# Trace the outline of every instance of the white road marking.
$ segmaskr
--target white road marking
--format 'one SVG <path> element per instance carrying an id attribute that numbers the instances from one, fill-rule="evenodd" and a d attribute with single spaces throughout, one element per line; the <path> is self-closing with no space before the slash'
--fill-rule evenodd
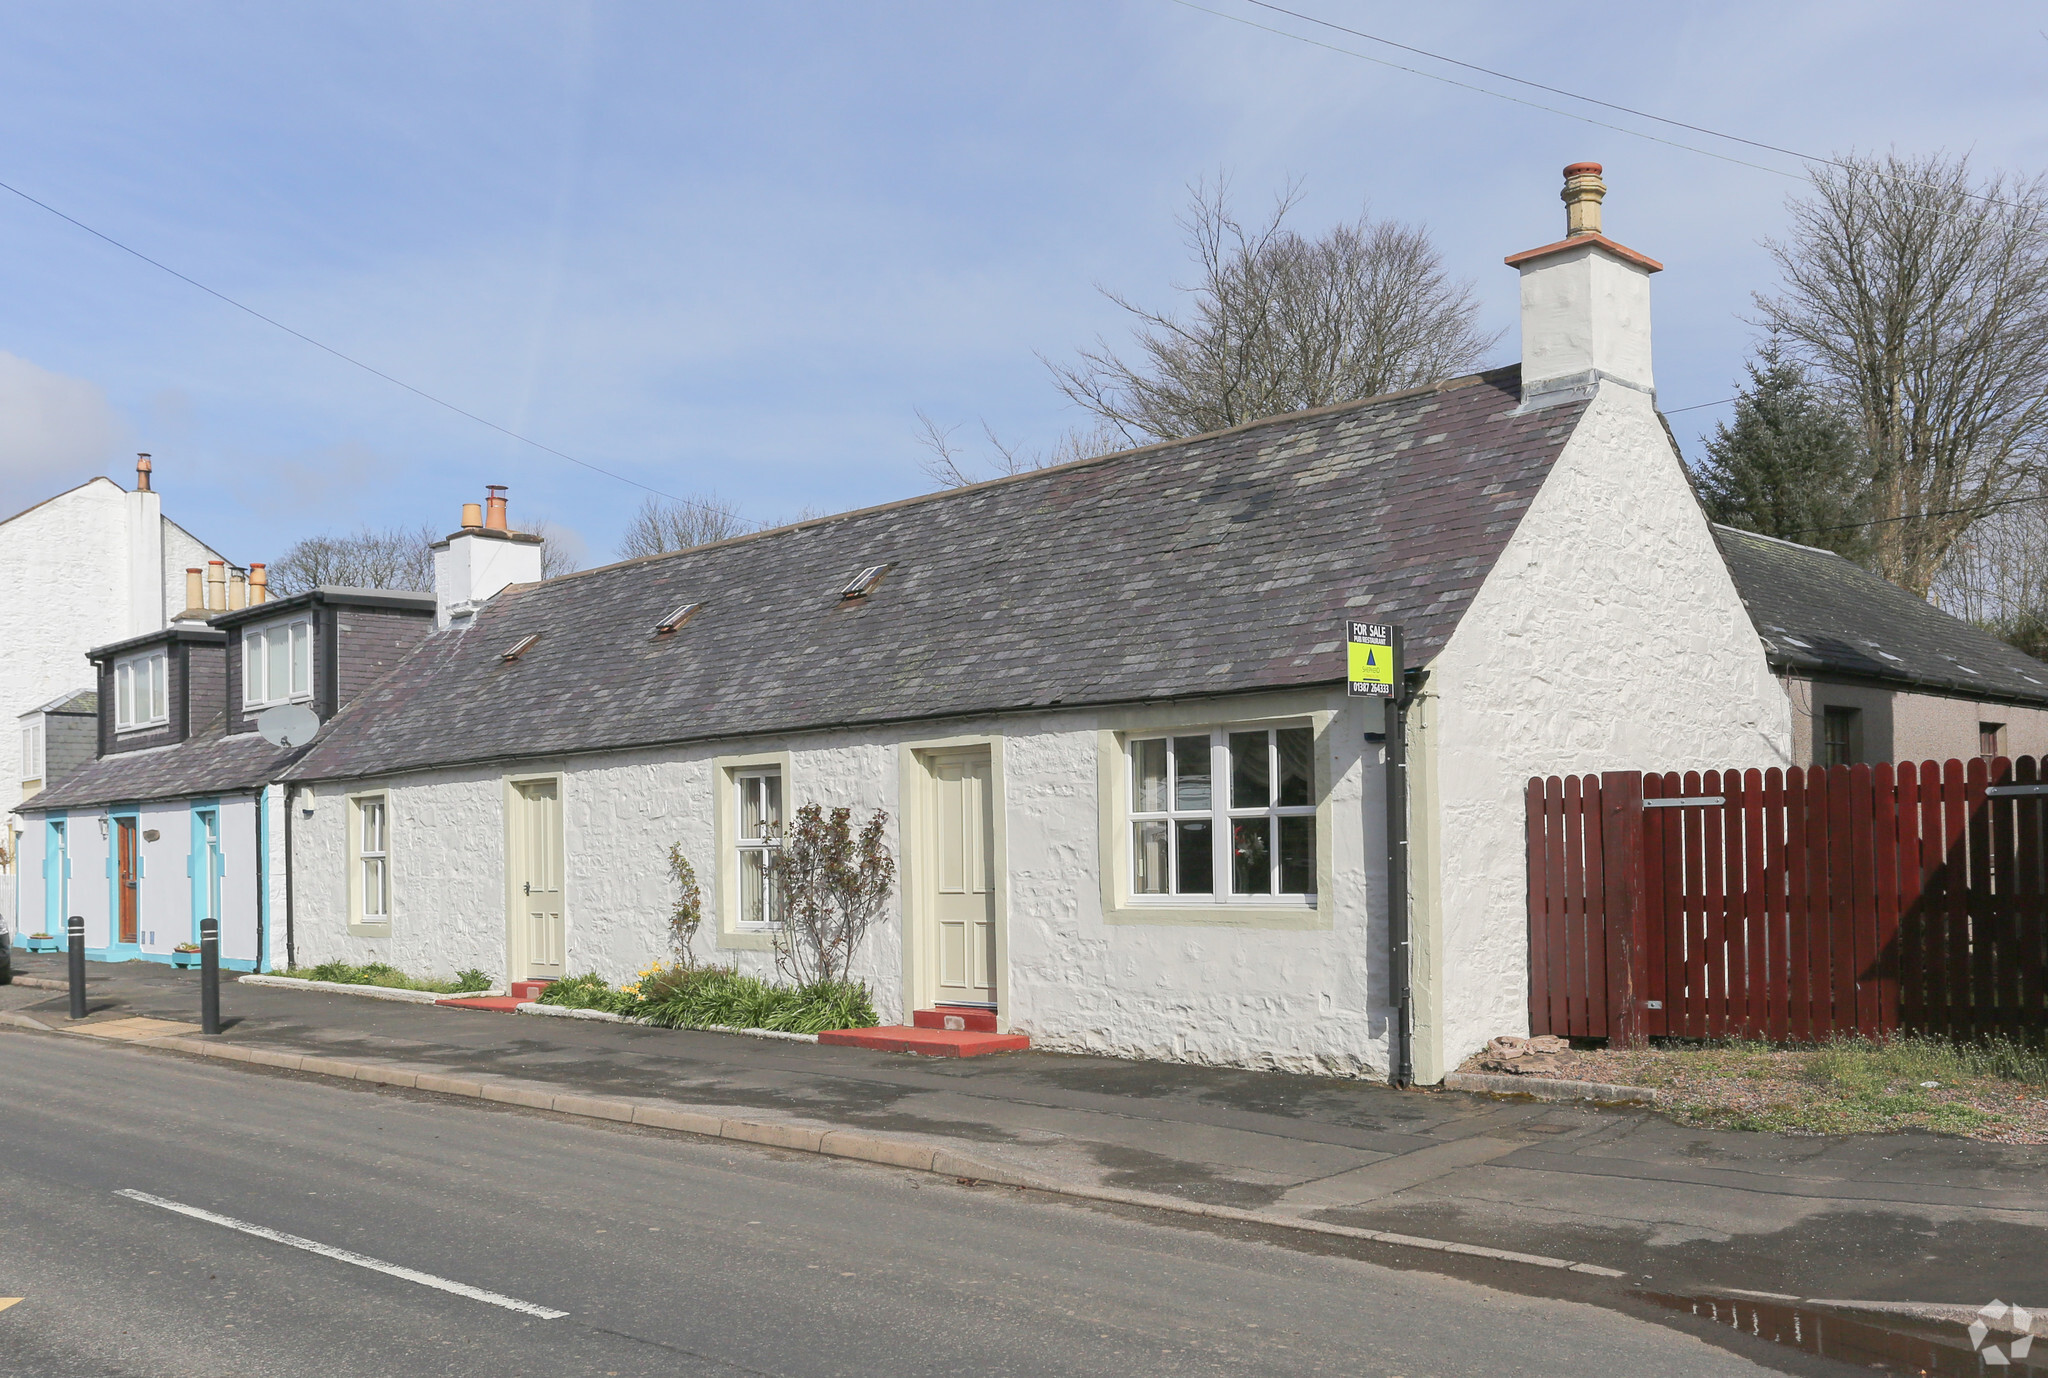
<path id="1" fill-rule="evenodd" d="M 570 1313 L 560 1311 L 289 1234 L 132 1189 L 120 1189 L 117 1195 L 349 1264 L 545 1320 L 564 1318 Z"/>

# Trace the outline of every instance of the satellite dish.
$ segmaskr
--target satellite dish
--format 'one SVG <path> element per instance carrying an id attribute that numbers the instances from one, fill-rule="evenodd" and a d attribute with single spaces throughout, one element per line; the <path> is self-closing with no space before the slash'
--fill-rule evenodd
<path id="1" fill-rule="evenodd" d="M 302 704 L 283 704 L 264 710 L 256 719 L 258 731 L 267 742 L 282 748 L 300 747 L 310 742 L 320 727 L 320 720 L 311 708 Z"/>

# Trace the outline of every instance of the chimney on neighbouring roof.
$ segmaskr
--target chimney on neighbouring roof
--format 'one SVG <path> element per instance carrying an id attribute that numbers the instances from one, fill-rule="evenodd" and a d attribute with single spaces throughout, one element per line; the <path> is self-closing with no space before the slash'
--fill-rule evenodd
<path id="1" fill-rule="evenodd" d="M 438 628 L 467 622 L 483 603 L 510 584 L 536 582 L 542 578 L 541 564 L 542 537 L 508 529 L 506 486 L 487 484 L 487 504 L 464 503 L 461 528 L 432 547 Z"/>
<path id="2" fill-rule="evenodd" d="M 153 469 L 150 453 L 138 453 L 136 466 L 137 482 L 136 491 L 141 492 L 151 491 L 151 476 Z"/>
<path id="3" fill-rule="evenodd" d="M 1653 394 L 1649 276 L 1663 265 L 1604 236 L 1600 210 L 1606 191 L 1600 164 L 1587 162 L 1566 166 L 1561 197 L 1567 208 L 1567 238 L 1505 259 L 1521 273 L 1521 381 L 1525 406 L 1582 397 L 1604 379 Z"/>
<path id="4" fill-rule="evenodd" d="M 187 609 L 204 609 L 203 573 L 199 567 L 188 567 L 185 572 L 186 582 L 185 605 Z"/>
<path id="5" fill-rule="evenodd" d="M 224 561 L 216 559 L 208 562 L 206 577 L 206 598 L 204 606 L 213 611 L 221 611 L 226 609 L 226 578 Z"/>
<path id="6" fill-rule="evenodd" d="M 249 567 L 248 582 L 248 600 L 250 606 L 257 606 L 267 602 L 267 567 L 264 563 L 256 562 Z"/>
<path id="7" fill-rule="evenodd" d="M 238 610 L 247 606 L 245 580 L 244 573 L 238 568 L 230 567 L 228 572 L 227 593 L 227 607 L 232 610 Z"/>

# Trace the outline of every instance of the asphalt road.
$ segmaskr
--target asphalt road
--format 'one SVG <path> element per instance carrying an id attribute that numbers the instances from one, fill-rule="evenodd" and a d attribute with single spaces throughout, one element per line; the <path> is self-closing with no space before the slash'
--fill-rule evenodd
<path id="1" fill-rule="evenodd" d="M 227 1375 L 924 1375 L 1350 1375 L 1743 1374 L 1769 1371 L 1680 1330 L 1580 1302 L 1535 1297 L 912 1173 L 440 1100 L 416 1093 L 337 1086 L 45 1036 L 0 1034 L 0 1295 L 24 1299 L 0 1313 L 0 1374 L 221 1378 Z M 481 1300 L 177 1212 L 128 1190 L 498 1296 Z"/>

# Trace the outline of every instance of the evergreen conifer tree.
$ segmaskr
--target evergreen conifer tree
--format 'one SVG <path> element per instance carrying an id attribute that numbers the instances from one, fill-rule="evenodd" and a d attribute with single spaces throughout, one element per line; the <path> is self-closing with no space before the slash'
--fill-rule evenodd
<path id="1" fill-rule="evenodd" d="M 1696 474 L 1700 496 L 1712 521 L 1837 552 L 1862 561 L 1869 551 L 1868 531 L 1856 529 L 1868 500 L 1868 465 L 1847 424 L 1826 403 L 1796 360 L 1786 358 L 1774 338 L 1746 366 L 1750 382 L 1738 392 L 1734 424 L 1720 423 L 1706 445 L 1706 459 Z"/>

